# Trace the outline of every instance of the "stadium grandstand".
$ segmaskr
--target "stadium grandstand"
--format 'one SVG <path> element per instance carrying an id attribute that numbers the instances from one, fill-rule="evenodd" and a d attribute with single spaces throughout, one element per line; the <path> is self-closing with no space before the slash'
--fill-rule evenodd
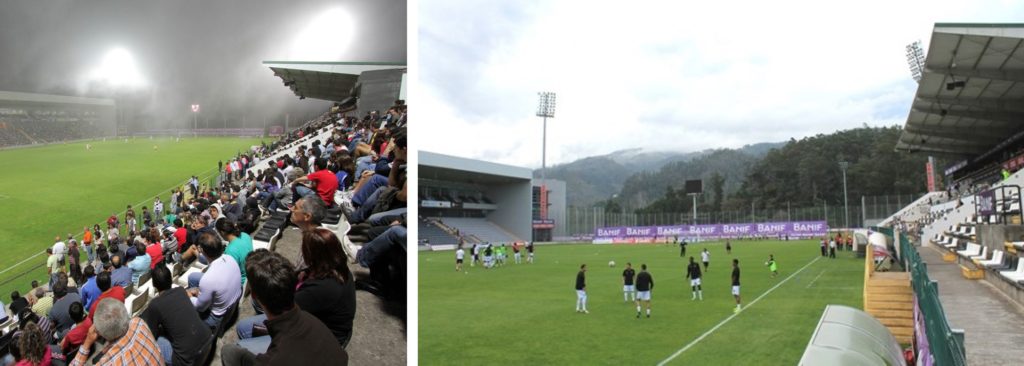
<path id="1" fill-rule="evenodd" d="M 116 109 L 114 100 L 42 94 L 0 91 L 0 148 L 23 146 L 98 138 L 116 135 L 115 119 Z"/>
<path id="2" fill-rule="evenodd" d="M 437 248 L 454 248 L 455 244 L 507 243 L 532 241 L 549 242 L 557 236 L 564 236 L 565 208 L 565 182 L 550 179 L 546 181 L 547 195 L 542 199 L 541 180 L 533 178 L 531 169 L 421 151 L 419 155 L 419 239 L 421 243 Z"/>
<path id="3" fill-rule="evenodd" d="M 124 216 L 113 215 L 104 222 L 88 224 L 88 233 L 59 239 L 45 254 L 50 278 L 27 279 L 0 314 L 0 365 L 20 358 L 17 338 L 37 334 L 54 351 L 46 357 L 68 362 L 94 357 L 78 350 L 89 327 L 71 328 L 88 321 L 99 324 L 126 311 L 132 325 L 145 322 L 155 335 L 123 338 L 161 351 L 152 357 L 172 359 L 175 364 L 238 364 L 267 351 L 275 325 L 263 326 L 272 301 L 256 299 L 270 294 L 266 276 L 288 272 L 292 281 L 301 279 L 294 294 L 296 304 L 324 324 L 329 332 L 297 334 L 295 340 L 339 351 L 284 356 L 290 359 L 333 364 L 405 364 L 406 224 L 406 149 L 407 105 L 399 97 L 405 83 L 386 83 L 375 94 L 392 98 L 387 105 L 375 105 L 364 113 L 355 112 L 359 97 L 351 91 L 315 97 L 336 102 L 328 111 L 286 132 L 277 140 L 225 158 L 220 176 L 211 184 L 192 176 L 182 182 L 165 203 L 158 196 L 152 207 L 161 207 L 163 212 L 134 212 L 130 207 Z M 10 121 L 24 138 L 54 140 L 54 136 L 36 137 L 16 119 Z M 187 302 L 190 297 L 197 311 L 175 311 L 176 299 Z M 302 91 L 311 85 L 298 78 L 290 84 Z M 122 302 L 124 310 L 112 309 L 108 297 Z M 265 268 L 246 265 L 246 260 L 257 257 Z M 72 299 L 84 303 L 84 309 L 66 308 Z M 105 362 L 110 355 L 91 358 L 89 364 Z M 261 248 L 281 256 L 253 253 Z M 30 319 L 39 325 L 24 328 Z M 0 107 L 2 111 L 25 107 Z M 397 70 L 404 81 L 404 67 Z M 142 363 L 158 364 L 154 358 Z M 66 122 L 56 117 L 51 123 Z"/>
<path id="4" fill-rule="evenodd" d="M 893 249 L 907 273 L 920 317 L 916 323 L 915 342 L 919 364 L 956 365 L 1016 364 L 1023 358 L 1024 323 L 1024 264 L 1024 227 L 1021 220 L 1021 187 L 1024 183 L 1024 127 L 1019 122 L 1024 113 L 1024 24 L 937 23 L 934 28 L 917 91 L 896 149 L 911 154 L 924 154 L 949 160 L 948 166 L 935 168 L 936 174 L 943 174 L 945 189 L 939 187 L 882 222 L 880 230 L 889 234 L 890 227 L 895 233 Z M 867 311 L 884 318 L 886 311 L 869 305 Z M 872 287 L 866 284 L 865 295 L 869 294 Z"/>

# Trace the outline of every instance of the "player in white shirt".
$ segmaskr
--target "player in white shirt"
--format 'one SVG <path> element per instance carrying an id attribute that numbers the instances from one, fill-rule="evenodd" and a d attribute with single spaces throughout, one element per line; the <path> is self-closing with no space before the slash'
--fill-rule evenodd
<path id="1" fill-rule="evenodd" d="M 709 251 L 705 247 L 701 253 L 701 256 L 704 267 L 704 272 L 708 272 L 710 257 Z"/>
<path id="2" fill-rule="evenodd" d="M 465 252 L 462 248 L 461 246 L 457 249 L 456 254 L 456 265 L 455 270 L 458 271 L 462 271 L 462 266 L 464 258 Z"/>
<path id="3" fill-rule="evenodd" d="M 479 260 L 479 253 L 480 249 L 478 244 L 474 244 L 472 250 L 472 256 L 471 266 L 475 266 L 475 265 Z"/>

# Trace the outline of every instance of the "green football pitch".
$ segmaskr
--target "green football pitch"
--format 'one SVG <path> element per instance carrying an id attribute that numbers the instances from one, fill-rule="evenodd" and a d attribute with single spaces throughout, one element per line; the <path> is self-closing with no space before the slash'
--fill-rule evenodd
<path id="1" fill-rule="evenodd" d="M 454 251 L 423 252 L 419 253 L 419 357 L 422 364 L 615 364 L 648 365 L 658 363 L 700 365 L 792 365 L 798 362 L 827 303 L 862 308 L 863 262 L 850 252 L 837 252 L 837 259 L 821 258 L 817 241 L 734 241 L 732 253 L 727 255 L 723 242 L 689 244 L 686 254 L 700 261 L 699 251 L 708 248 L 712 262 L 703 279 L 704 300 L 694 302 L 677 245 L 596 245 L 586 244 L 537 246 L 536 264 L 510 264 L 494 269 L 466 266 L 464 272 L 454 271 Z M 640 264 L 646 263 L 655 283 L 652 293 L 652 317 L 637 319 L 635 305 L 623 301 L 621 274 L 627 261 L 639 272 Z M 582 263 L 587 264 L 588 314 L 575 313 L 575 277 Z M 740 260 L 743 310 L 735 315 L 730 280 L 732 258 Z M 778 277 L 772 278 L 764 262 L 773 253 L 780 269 Z M 616 266 L 609 269 L 608 261 L 616 261 Z"/>
<path id="2" fill-rule="evenodd" d="M 105 219 L 113 212 L 122 218 L 126 206 L 131 203 L 141 215 L 140 205 L 151 206 L 155 196 L 159 195 L 167 207 L 171 188 L 180 185 L 193 174 L 207 180 L 216 174 L 218 160 L 225 159 L 260 143 L 261 139 L 241 138 L 208 138 L 158 139 L 138 138 L 127 142 L 123 140 L 91 141 L 92 149 L 87 151 L 84 142 L 0 151 L 0 171 L 3 177 L 0 181 L 0 244 L 4 248 L 0 260 L 0 293 L 4 302 L 8 303 L 10 291 L 16 289 L 24 293 L 32 279 L 45 280 L 45 268 L 34 268 L 45 262 L 45 255 L 34 257 L 52 244 L 55 236 L 73 233 L 80 241 L 83 227 L 99 223 L 105 231 Z"/>

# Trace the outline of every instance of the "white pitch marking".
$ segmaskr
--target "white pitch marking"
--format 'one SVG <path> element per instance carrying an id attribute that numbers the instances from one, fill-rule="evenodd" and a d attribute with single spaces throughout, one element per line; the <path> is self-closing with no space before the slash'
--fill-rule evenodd
<path id="1" fill-rule="evenodd" d="M 741 313 L 735 313 L 725 319 L 682 348 L 680 349 L 670 356 L 656 365 L 663 366 L 690 348 L 698 343 L 744 311 L 739 312 Z M 771 288 L 754 300 L 743 309 L 744 310 L 748 309 L 761 299 L 789 280 L 822 257 L 819 256 L 791 275 Z"/>
<path id="2" fill-rule="evenodd" d="M 806 287 L 806 288 L 810 288 L 818 278 L 820 278 L 826 270 L 823 269 L 821 273 L 812 280 Z"/>

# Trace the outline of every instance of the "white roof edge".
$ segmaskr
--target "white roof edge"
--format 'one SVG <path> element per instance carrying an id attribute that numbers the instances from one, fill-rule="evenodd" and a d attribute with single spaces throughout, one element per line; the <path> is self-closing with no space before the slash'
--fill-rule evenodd
<path id="1" fill-rule="evenodd" d="M 527 168 L 490 162 L 436 153 L 420 150 L 418 153 L 418 161 L 419 165 L 487 174 L 529 180 L 533 180 L 532 170 Z"/>
<path id="2" fill-rule="evenodd" d="M 408 66 L 400 65 L 374 65 L 370 64 L 364 65 L 349 65 L 327 64 L 305 64 L 283 63 L 266 63 L 264 66 L 275 68 L 322 72 L 342 74 L 359 75 L 363 72 L 369 71 L 399 69 L 404 69 Z"/>
<path id="3" fill-rule="evenodd" d="M 77 104 L 88 105 L 115 106 L 115 101 L 112 99 L 105 99 L 67 96 L 44 94 L 29 93 L 5 91 L 0 91 L 0 101 L 19 101 L 28 102 L 51 103 Z"/>
<path id="4" fill-rule="evenodd" d="M 976 36 L 999 37 L 1020 38 L 1024 38 L 1024 27 L 1019 26 L 1015 27 L 1010 26 L 1006 27 L 965 24 L 960 26 L 948 25 L 937 25 L 934 29 L 934 33 L 941 33 Z"/>

